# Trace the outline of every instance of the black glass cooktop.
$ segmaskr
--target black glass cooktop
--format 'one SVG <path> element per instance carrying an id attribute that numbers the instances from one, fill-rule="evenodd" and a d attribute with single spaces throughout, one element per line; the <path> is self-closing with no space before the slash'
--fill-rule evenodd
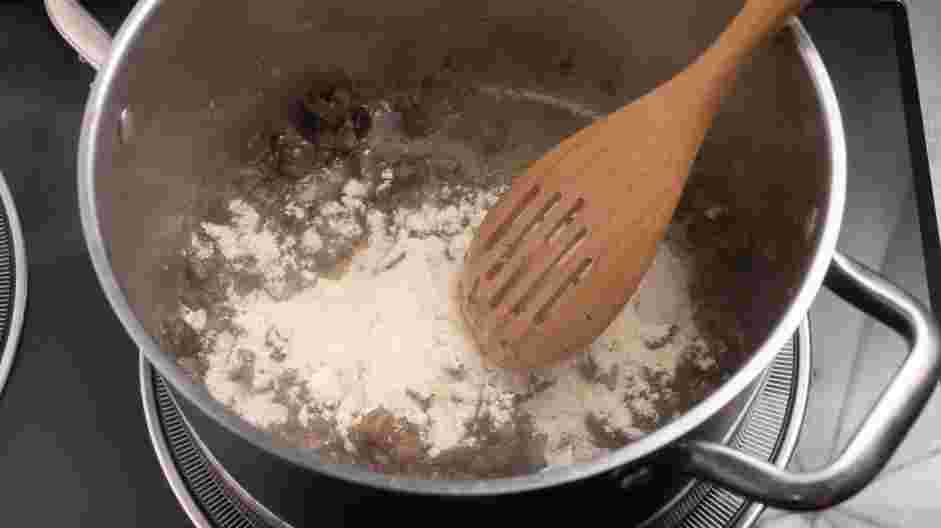
<path id="1" fill-rule="evenodd" d="M 0 166 L 11 188 L 22 219 L 30 276 L 30 298 L 19 352 L 0 405 L 0 517 L 6 525 L 62 526 L 186 526 L 188 522 L 161 474 L 144 426 L 137 373 L 138 353 L 106 303 L 88 259 L 79 222 L 76 194 L 76 151 L 83 106 L 94 74 L 61 40 L 46 20 L 40 1 L 0 2 Z M 846 220 L 840 246 L 876 268 L 882 264 L 886 241 L 872 233 L 893 233 L 898 224 L 920 229 L 927 274 L 919 288 L 929 292 L 939 307 L 941 256 L 905 16 L 896 2 L 815 6 L 803 17 L 832 75 L 846 123 L 850 171 Z M 294 516 L 324 525 L 368 516 L 398 523 L 402 510 L 363 512 L 360 489 L 323 480 L 284 481 L 277 477 L 271 486 L 287 497 L 307 497 Z M 111 29 L 116 29 L 133 3 L 126 1 L 83 3 Z M 889 195 L 902 188 L 914 190 L 914 203 L 891 217 L 877 214 Z M 265 479 L 266 465 L 244 463 L 250 479 Z M 619 504 L 591 509 L 601 514 L 611 508 L 630 508 L 631 497 L 624 496 Z M 241 440 L 221 438 L 213 448 L 224 451 Z M 239 445 L 228 456 L 253 456 L 253 452 Z M 318 486 L 317 494 L 300 493 L 299 487 Z M 827 331 L 827 323 L 816 325 L 815 336 Z M 839 339 L 815 339 L 838 347 Z M 408 501 L 409 508 L 421 508 L 421 501 Z"/>

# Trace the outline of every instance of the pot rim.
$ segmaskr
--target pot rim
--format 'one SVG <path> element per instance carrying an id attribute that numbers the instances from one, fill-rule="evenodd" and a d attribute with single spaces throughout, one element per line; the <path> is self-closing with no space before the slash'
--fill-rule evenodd
<path id="1" fill-rule="evenodd" d="M 821 286 L 836 246 L 844 209 L 847 165 L 844 127 L 835 92 L 825 66 L 807 31 L 796 17 L 789 20 L 788 27 L 815 88 L 829 147 L 830 187 L 819 220 L 823 226 L 809 267 L 803 278 L 797 294 L 773 330 L 749 360 L 716 391 L 675 420 L 625 447 L 592 461 L 548 469 L 529 475 L 494 479 L 459 481 L 420 479 L 380 474 L 354 465 L 324 462 L 304 450 L 275 444 L 271 436 L 248 424 L 211 396 L 203 385 L 195 383 L 160 347 L 135 316 L 112 270 L 100 228 L 95 190 L 95 160 L 104 119 L 114 119 L 105 112 L 115 92 L 114 80 L 125 66 L 128 54 L 135 46 L 137 33 L 147 27 L 163 0 L 141 0 L 128 17 L 114 39 L 109 59 L 97 76 L 86 105 L 82 126 L 78 156 L 78 187 L 81 222 L 92 263 L 109 303 L 143 355 L 187 399 L 226 428 L 263 450 L 298 466 L 350 482 L 392 491 L 434 495 L 463 496 L 484 496 L 535 490 L 587 478 L 635 463 L 683 437 L 727 405 L 761 375 L 779 350 L 796 330 Z"/>

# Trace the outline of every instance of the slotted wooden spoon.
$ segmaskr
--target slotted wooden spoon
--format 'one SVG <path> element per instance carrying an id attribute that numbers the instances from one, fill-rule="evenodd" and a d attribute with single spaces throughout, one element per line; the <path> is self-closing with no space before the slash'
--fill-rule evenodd
<path id="1" fill-rule="evenodd" d="M 725 94 L 733 87 L 738 67 L 767 36 L 783 26 L 787 18 L 798 13 L 806 0 L 747 0 L 742 10 L 708 50 L 678 75 L 635 101 L 564 140 L 522 174 L 487 215 L 469 249 L 460 280 L 460 304 L 467 324 L 482 353 L 497 365 L 517 369 L 544 366 L 578 353 L 600 335 L 630 299 L 651 263 L 681 195 L 692 163 Z"/>

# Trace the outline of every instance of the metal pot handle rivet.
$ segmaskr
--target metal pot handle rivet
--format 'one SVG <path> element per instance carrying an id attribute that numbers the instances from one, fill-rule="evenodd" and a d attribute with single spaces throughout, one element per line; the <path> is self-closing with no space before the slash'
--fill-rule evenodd
<path id="1" fill-rule="evenodd" d="M 60 34 L 79 55 L 86 62 L 96 70 L 100 69 L 107 60 L 111 48 L 112 38 L 93 16 L 89 13 L 75 0 L 44 0 L 48 16 L 54 26 Z M 133 116 L 129 108 L 125 108 L 121 111 L 118 123 L 119 141 L 123 144 L 130 143 L 135 131 Z"/>
<path id="2" fill-rule="evenodd" d="M 619 476 L 618 481 L 618 486 L 623 490 L 627 491 L 633 488 L 640 487 L 651 483 L 655 475 L 654 469 L 650 466 L 643 466 Z"/>
<path id="3" fill-rule="evenodd" d="M 909 354 L 843 452 L 826 467 L 808 473 L 794 473 L 720 444 L 701 441 L 682 442 L 673 447 L 674 462 L 682 471 L 710 481 L 754 500 L 776 507 L 795 510 L 807 510 L 828 508 L 848 499 L 865 487 L 885 466 L 928 401 L 941 375 L 941 333 L 937 319 L 922 303 L 854 259 L 838 253 L 834 257 L 825 281 L 826 286 L 847 302 L 884 323 L 904 337 L 909 346 Z"/>

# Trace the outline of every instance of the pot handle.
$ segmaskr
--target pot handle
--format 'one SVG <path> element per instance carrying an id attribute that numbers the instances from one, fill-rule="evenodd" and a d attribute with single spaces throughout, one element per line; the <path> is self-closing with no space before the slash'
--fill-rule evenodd
<path id="1" fill-rule="evenodd" d="M 111 37 L 95 18 L 90 15 L 76 0 L 45 0 L 45 7 L 49 18 L 59 33 L 80 56 L 83 60 L 91 65 L 95 70 L 99 70 L 106 62 L 111 48 Z"/>
<path id="2" fill-rule="evenodd" d="M 714 483 L 752 499 L 779 508 L 797 510 L 825 509 L 848 499 L 865 487 L 884 467 L 928 401 L 941 375 L 941 333 L 937 319 L 926 306 L 873 271 L 849 257 L 836 253 L 833 259 L 824 284 L 844 300 L 886 324 L 905 338 L 910 348 L 907 358 L 840 456 L 824 468 L 806 473 L 794 473 L 720 444 L 702 441 L 681 442 L 676 448 L 681 470 Z"/>

